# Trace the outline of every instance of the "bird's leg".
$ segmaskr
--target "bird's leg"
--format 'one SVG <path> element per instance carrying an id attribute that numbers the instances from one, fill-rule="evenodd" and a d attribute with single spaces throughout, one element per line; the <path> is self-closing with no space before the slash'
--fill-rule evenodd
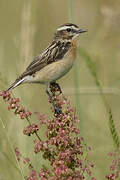
<path id="1" fill-rule="evenodd" d="M 53 94 L 57 91 L 59 92 L 59 96 L 62 92 L 61 88 L 58 83 L 54 82 L 51 82 L 50 85 L 50 89 Z"/>
<path id="2" fill-rule="evenodd" d="M 62 113 L 62 112 L 60 108 L 56 105 L 53 99 L 53 96 L 50 94 L 49 89 L 50 85 L 48 85 L 46 89 L 46 92 L 49 97 L 51 103 L 52 103 L 55 113 L 55 115 L 63 114 Z M 54 95 L 56 94 L 51 93 Z"/>

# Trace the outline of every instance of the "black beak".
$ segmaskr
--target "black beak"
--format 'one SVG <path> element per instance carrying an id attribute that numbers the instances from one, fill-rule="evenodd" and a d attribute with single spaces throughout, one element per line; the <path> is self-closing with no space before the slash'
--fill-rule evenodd
<path id="1" fill-rule="evenodd" d="M 89 31 L 86 29 L 80 29 L 79 28 L 78 33 L 83 33 Z"/>

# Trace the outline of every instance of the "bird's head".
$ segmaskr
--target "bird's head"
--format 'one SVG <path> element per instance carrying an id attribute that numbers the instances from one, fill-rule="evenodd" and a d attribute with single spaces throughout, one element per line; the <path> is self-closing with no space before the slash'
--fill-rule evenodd
<path id="1" fill-rule="evenodd" d="M 87 30 L 86 29 L 82 29 L 80 28 L 76 25 L 71 23 L 66 23 L 68 24 L 65 24 L 59 27 L 56 31 L 55 35 L 55 39 L 59 39 L 66 40 L 64 39 L 68 40 L 72 40 L 76 38 L 78 38 L 81 33 L 87 32 Z"/>

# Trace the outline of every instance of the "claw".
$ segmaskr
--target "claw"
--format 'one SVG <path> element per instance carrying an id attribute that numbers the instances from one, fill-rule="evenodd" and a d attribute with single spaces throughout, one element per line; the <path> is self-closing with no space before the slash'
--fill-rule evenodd
<path id="1" fill-rule="evenodd" d="M 57 116 L 63 113 L 62 112 L 62 111 L 59 107 L 55 106 L 54 109 L 55 112 L 54 115 Z"/>
<path id="2" fill-rule="evenodd" d="M 54 110 L 54 115 L 57 116 L 61 114 L 62 114 L 62 112 L 61 108 L 56 105 L 54 101 L 55 92 L 59 90 L 60 93 L 62 93 L 61 89 L 59 85 L 56 83 L 55 82 L 48 84 L 48 85 L 46 89 L 46 92 L 49 97 L 50 103 L 52 103 Z M 53 95 L 50 94 L 49 89 L 50 87 L 50 90 L 52 94 Z"/>
<path id="3" fill-rule="evenodd" d="M 53 82 L 51 83 L 50 84 L 50 88 L 52 93 L 57 92 L 55 91 L 59 91 L 59 95 L 60 93 L 61 95 L 62 91 L 58 83 L 54 82 Z"/>

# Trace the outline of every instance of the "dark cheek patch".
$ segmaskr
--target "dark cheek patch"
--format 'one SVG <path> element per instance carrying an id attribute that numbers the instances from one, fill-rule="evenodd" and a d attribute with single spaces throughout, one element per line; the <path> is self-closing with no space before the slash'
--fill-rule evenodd
<path id="1" fill-rule="evenodd" d="M 59 31 L 59 35 L 61 36 L 65 36 L 66 34 L 64 30 L 63 31 Z"/>

